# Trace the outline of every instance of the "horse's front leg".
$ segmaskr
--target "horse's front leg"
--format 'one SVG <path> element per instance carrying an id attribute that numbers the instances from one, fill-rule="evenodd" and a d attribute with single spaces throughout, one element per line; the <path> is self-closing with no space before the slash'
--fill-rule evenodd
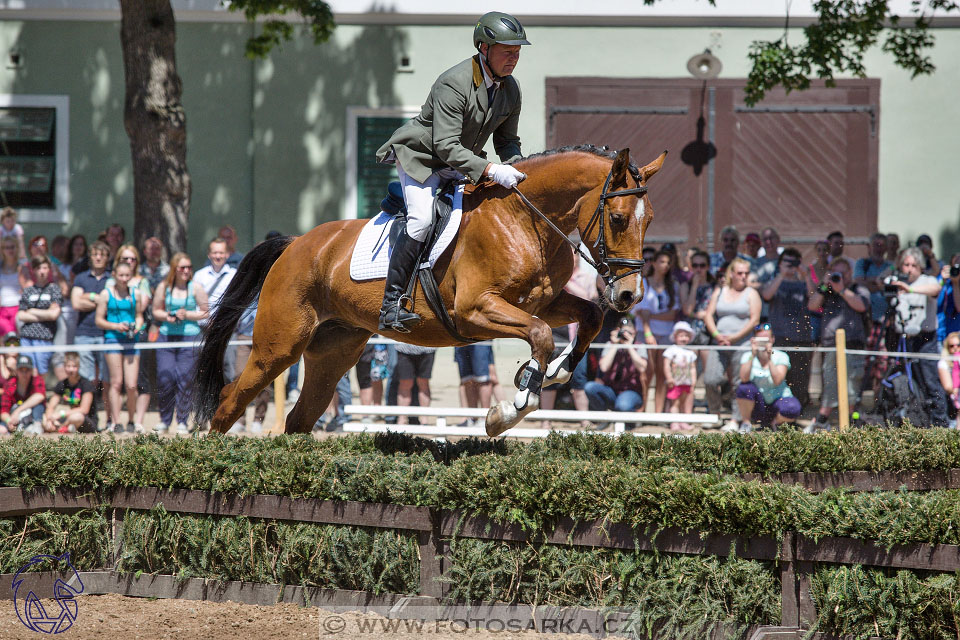
<path id="1" fill-rule="evenodd" d="M 544 386 L 568 383 L 573 371 L 585 355 L 590 344 L 599 332 L 603 322 L 603 313 L 599 305 L 563 291 L 541 314 L 542 319 L 552 326 L 558 326 L 574 322 L 578 323 L 577 334 L 561 353 L 548 364 L 545 373 Z"/>
<path id="2" fill-rule="evenodd" d="M 468 326 L 466 335 L 491 335 L 523 339 L 531 346 L 532 356 L 519 377 L 518 391 L 513 401 L 502 401 L 490 409 L 487 415 L 485 426 L 488 436 L 495 437 L 516 425 L 528 414 L 539 407 L 542 384 L 548 358 L 553 353 L 554 343 L 550 326 L 543 320 L 518 309 L 498 296 L 488 295 L 473 304 L 473 309 L 461 314 Z"/>

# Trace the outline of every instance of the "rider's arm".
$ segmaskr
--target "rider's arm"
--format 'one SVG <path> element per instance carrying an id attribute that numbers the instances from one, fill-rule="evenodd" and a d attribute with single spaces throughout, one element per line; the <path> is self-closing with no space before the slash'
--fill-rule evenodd
<path id="1" fill-rule="evenodd" d="M 434 117 L 432 129 L 434 151 L 441 161 L 468 176 L 472 182 L 477 183 L 483 176 L 488 164 L 487 160 L 478 156 L 462 144 L 463 122 L 467 107 L 467 94 L 450 78 L 442 76 L 433 89 L 434 107 Z"/>

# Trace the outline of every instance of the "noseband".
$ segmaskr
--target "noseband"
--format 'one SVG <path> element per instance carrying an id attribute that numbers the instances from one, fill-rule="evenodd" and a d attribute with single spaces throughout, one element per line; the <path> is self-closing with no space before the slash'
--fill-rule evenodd
<path id="1" fill-rule="evenodd" d="M 630 168 L 630 174 L 636 180 L 638 187 L 608 192 L 613 175 L 611 170 L 606 177 L 597 208 L 583 232 L 585 237 L 594 225 L 598 225 L 598 234 L 593 246 L 597 251 L 598 259 L 595 261 L 581 250 L 578 245 L 569 240 L 564 232 L 558 227 L 514 186 L 513 190 L 530 209 L 535 212 L 553 229 L 589 264 L 593 267 L 609 286 L 619 280 L 641 272 L 645 264 L 645 259 L 617 258 L 607 258 L 606 228 L 603 214 L 608 199 L 632 195 L 642 196 L 647 193 L 648 187 L 640 185 L 641 177 L 636 169 Z M 629 269 L 620 275 L 614 275 L 615 271 L 620 269 Z"/>

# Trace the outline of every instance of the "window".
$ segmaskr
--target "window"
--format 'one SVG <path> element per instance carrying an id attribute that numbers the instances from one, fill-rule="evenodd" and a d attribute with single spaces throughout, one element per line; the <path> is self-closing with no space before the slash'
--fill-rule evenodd
<path id="1" fill-rule="evenodd" d="M 381 200 L 385 197 L 388 183 L 398 179 L 395 166 L 377 163 L 375 155 L 377 150 L 400 125 L 420 111 L 416 108 L 375 109 L 350 107 L 348 113 L 346 191 L 347 195 L 343 218 L 370 218 L 379 213 Z"/>
<path id="2" fill-rule="evenodd" d="M 18 210 L 20 220 L 28 222 L 66 222 L 66 210 L 68 198 L 68 98 L 63 96 L 0 95 L 0 206 L 11 206 Z"/>

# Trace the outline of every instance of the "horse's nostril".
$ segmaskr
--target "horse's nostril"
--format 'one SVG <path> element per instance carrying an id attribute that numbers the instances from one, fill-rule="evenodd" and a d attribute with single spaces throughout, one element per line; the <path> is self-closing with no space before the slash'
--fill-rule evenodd
<path id="1" fill-rule="evenodd" d="M 633 301 L 634 297 L 633 293 L 629 291 L 621 292 L 619 297 L 620 301 L 624 304 L 628 304 Z"/>

